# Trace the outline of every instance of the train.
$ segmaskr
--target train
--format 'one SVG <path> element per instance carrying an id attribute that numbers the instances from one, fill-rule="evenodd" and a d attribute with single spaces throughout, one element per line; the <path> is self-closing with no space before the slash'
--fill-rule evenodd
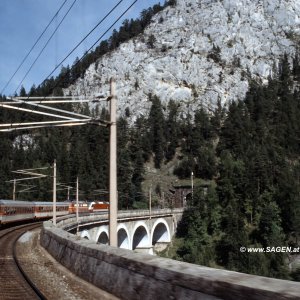
<path id="1" fill-rule="evenodd" d="M 53 202 L 32 202 L 24 201 L 2 200 L 0 198 L 0 225 L 5 224 L 23 221 L 50 219 L 53 215 Z M 108 210 L 109 206 L 109 202 L 93 202 L 89 203 L 82 201 L 78 201 L 78 209 L 79 213 L 91 213 L 96 212 L 101 210 L 103 211 Z M 76 212 L 77 205 L 75 201 L 67 202 L 56 202 L 56 215 L 59 216 L 65 215 L 77 213 Z"/>

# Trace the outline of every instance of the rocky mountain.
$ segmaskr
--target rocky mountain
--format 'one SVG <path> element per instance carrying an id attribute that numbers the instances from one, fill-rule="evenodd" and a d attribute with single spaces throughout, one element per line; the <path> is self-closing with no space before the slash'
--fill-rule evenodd
<path id="1" fill-rule="evenodd" d="M 81 95 L 83 94 L 92 95 L 109 91 L 109 78 L 113 76 L 117 82 L 117 89 L 119 113 L 123 113 L 128 106 L 133 116 L 146 113 L 151 105 L 148 98 L 148 94 L 157 95 L 165 105 L 170 99 L 179 101 L 183 114 L 191 112 L 201 104 L 209 106 L 215 105 L 219 99 L 224 105 L 232 100 L 243 99 L 249 87 L 249 79 L 266 83 L 278 66 L 279 59 L 286 53 L 291 59 L 294 55 L 300 40 L 300 2 L 296 0 L 177 0 L 175 5 L 167 7 L 162 11 L 155 15 L 143 34 L 123 44 L 113 52 L 105 55 L 87 69 L 84 78 L 77 80 L 75 84 L 64 90 L 65 94 Z"/>

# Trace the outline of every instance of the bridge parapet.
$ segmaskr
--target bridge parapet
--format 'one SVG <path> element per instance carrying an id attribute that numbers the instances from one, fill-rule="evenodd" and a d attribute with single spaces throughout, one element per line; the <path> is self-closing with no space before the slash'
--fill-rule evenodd
<path id="1" fill-rule="evenodd" d="M 150 216 L 149 210 L 134 210 L 118 211 L 118 222 L 134 219 L 136 220 L 140 218 L 140 219 L 164 217 L 168 215 L 177 217 L 177 220 L 180 219 L 182 214 L 184 210 L 183 208 L 178 208 L 174 209 L 153 209 Z M 102 214 L 104 213 L 99 214 L 91 214 L 83 215 L 79 216 L 77 224 L 76 216 L 67 218 L 58 222 L 57 227 L 61 228 L 68 231 L 76 228 L 77 226 L 82 227 L 91 225 L 97 223 L 108 223 L 108 214 Z"/>
<path id="2" fill-rule="evenodd" d="M 149 210 L 143 210 L 121 211 L 118 214 L 118 223 L 117 227 L 118 237 L 118 247 L 151 254 L 156 251 L 160 251 L 165 248 L 172 238 L 176 231 L 177 225 L 181 219 L 184 208 L 179 208 L 177 209 L 162 209 L 152 210 L 151 215 L 149 214 Z M 78 223 L 75 217 L 68 218 L 57 224 L 57 226 L 65 230 L 73 233 L 77 232 L 77 234 L 84 238 L 98 242 L 96 243 L 108 244 L 109 239 L 108 220 L 108 214 L 96 214 L 80 216 Z"/>
<path id="3" fill-rule="evenodd" d="M 262 277 L 204 267 L 157 257 L 99 244 L 81 238 L 54 226 L 49 221 L 44 223 L 41 235 L 41 245 L 59 262 L 77 275 L 97 286 L 123 299 L 220 299 L 255 299 L 259 300 L 270 299 L 299 299 L 300 283 Z"/>
<path id="4" fill-rule="evenodd" d="M 223 270 L 214 269 L 163 258 L 99 244 L 83 239 L 64 230 L 70 227 L 75 218 L 69 220 L 63 220 L 54 227 L 50 221 L 44 223 L 41 235 L 41 244 L 55 259 L 75 274 L 97 286 L 123 299 L 231 299 L 255 299 L 259 300 L 270 299 L 300 299 L 300 283 L 251 275 Z M 80 222 L 87 224 L 94 218 L 104 220 L 105 216 L 92 216 L 88 218 L 84 216 L 80 218 Z M 130 214 L 124 213 L 123 218 L 130 218 Z M 144 216 L 148 216 L 146 211 Z"/>

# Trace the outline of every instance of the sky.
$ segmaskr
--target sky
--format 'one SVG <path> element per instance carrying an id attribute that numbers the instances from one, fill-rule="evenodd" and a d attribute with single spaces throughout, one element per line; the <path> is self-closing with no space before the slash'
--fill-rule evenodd
<path id="1" fill-rule="evenodd" d="M 9 96 L 19 92 L 21 83 L 28 92 L 33 84 L 37 86 L 45 80 L 48 76 L 68 54 L 97 23 L 121 0 L 67 0 L 63 7 L 32 52 L 6 88 L 8 82 L 38 38 L 64 2 L 66 0 L 0 0 L 0 94 Z M 72 65 L 76 57 L 81 57 L 94 43 L 112 24 L 135 0 L 124 0 L 117 8 L 79 47 L 63 64 L 64 66 L 68 65 Z M 154 0 L 139 0 L 121 20 L 116 24 L 115 28 L 119 27 L 125 19 L 135 18 L 139 17 L 142 10 L 152 6 L 157 3 L 164 3 L 164 1 Z M 75 3 L 46 47 L 26 77 L 25 76 L 36 59 L 74 1 Z M 57 74 L 61 68 L 60 66 L 54 75 L 58 75 Z M 107 34 L 103 39 L 109 38 L 110 34 Z"/>

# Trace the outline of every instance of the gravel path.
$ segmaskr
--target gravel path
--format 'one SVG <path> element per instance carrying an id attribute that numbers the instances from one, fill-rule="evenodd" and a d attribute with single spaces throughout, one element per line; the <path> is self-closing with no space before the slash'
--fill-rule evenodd
<path id="1" fill-rule="evenodd" d="M 23 269 L 33 281 L 37 287 L 41 290 L 48 300 L 58 300 L 56 299 L 65 300 L 97 300 L 101 299 L 106 300 L 114 300 L 118 298 L 100 289 L 81 279 L 56 262 L 54 258 L 48 254 L 46 250 L 40 246 L 39 235 L 40 229 L 28 232 L 19 239 L 17 246 L 17 255 Z"/>

